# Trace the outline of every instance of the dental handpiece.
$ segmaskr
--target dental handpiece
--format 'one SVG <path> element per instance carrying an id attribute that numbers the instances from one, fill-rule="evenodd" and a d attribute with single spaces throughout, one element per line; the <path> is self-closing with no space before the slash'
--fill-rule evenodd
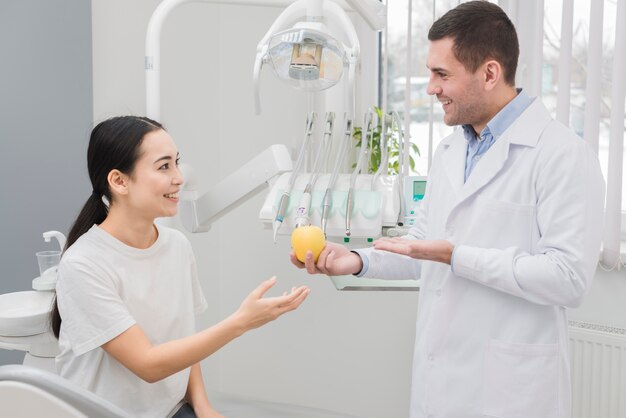
<path id="1" fill-rule="evenodd" d="M 313 170 L 306 185 L 298 207 L 296 211 L 295 226 L 297 228 L 301 226 L 307 226 L 311 224 L 309 214 L 313 188 L 319 176 L 321 170 L 322 156 L 327 159 L 326 150 L 330 149 L 330 147 L 327 143 L 332 135 L 332 131 L 335 114 L 332 112 L 327 112 L 326 117 L 326 127 L 323 138 L 319 145 L 313 166 Z"/>
<path id="2" fill-rule="evenodd" d="M 398 129 L 399 137 L 399 142 L 398 146 L 399 152 L 398 158 L 399 162 L 398 166 L 399 168 L 398 173 L 400 206 L 397 222 L 397 225 L 402 226 L 404 225 L 405 210 L 405 198 L 403 190 L 404 180 L 404 142 L 406 139 L 402 121 L 399 115 L 396 111 L 390 112 L 392 119 L 392 130 L 394 121 Z"/>
<path id="3" fill-rule="evenodd" d="M 312 187 L 316 184 L 318 178 L 322 170 L 322 163 L 328 160 L 329 154 L 331 147 L 331 142 L 334 123 L 335 116 L 335 112 L 327 112 L 326 117 L 326 130 L 325 128 L 323 139 L 318 150 L 314 164 L 314 169 L 312 173 L 310 178 L 309 183 Z"/>
<path id="4" fill-rule="evenodd" d="M 301 146 L 297 160 L 289 180 L 287 188 L 281 197 L 273 225 L 273 239 L 276 243 L 276 236 L 279 229 L 283 222 L 287 207 L 291 191 L 295 183 L 298 173 L 303 162 L 305 153 L 309 139 L 312 133 L 312 129 L 315 118 L 315 113 L 311 112 L 307 116 L 305 134 L 304 140 Z"/>
<path id="5" fill-rule="evenodd" d="M 351 234 L 351 218 L 354 205 L 354 189 L 356 185 L 356 180 L 363 166 L 368 160 L 369 154 L 368 139 L 372 133 L 373 129 L 372 125 L 373 115 L 370 110 L 366 115 L 364 124 L 365 132 L 362 131 L 361 143 L 361 147 L 355 168 L 351 176 L 346 205 L 345 233 L 348 238 Z"/>
<path id="6" fill-rule="evenodd" d="M 344 140 L 340 145 L 340 150 L 337 156 L 331 177 L 330 178 L 322 202 L 322 208 L 321 225 L 324 233 L 326 236 L 326 230 L 329 211 L 332 204 L 332 190 L 334 189 L 337 179 L 341 164 L 349 147 L 352 134 L 352 119 L 346 119 L 346 124 L 344 134 Z"/>
<path id="7" fill-rule="evenodd" d="M 389 145 L 389 139 L 392 135 L 391 128 L 390 114 L 384 114 L 380 113 L 381 118 L 380 149 L 381 156 L 380 161 L 378 169 L 374 175 L 372 179 L 372 183 L 371 187 L 373 191 L 376 184 L 381 175 L 382 174 L 387 175 L 388 173 L 389 151 L 388 153 Z"/>

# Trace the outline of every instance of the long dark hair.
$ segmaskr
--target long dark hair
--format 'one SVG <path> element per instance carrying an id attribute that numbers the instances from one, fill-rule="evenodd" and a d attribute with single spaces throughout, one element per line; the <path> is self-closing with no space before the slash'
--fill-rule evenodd
<path id="1" fill-rule="evenodd" d="M 108 211 L 108 207 L 103 200 L 105 199 L 112 204 L 113 200 L 108 184 L 108 175 L 114 168 L 130 176 L 139 157 L 139 149 L 146 134 L 164 128 L 160 123 L 145 117 L 129 116 L 120 116 L 111 118 L 101 122 L 92 130 L 88 147 L 87 158 L 88 173 L 92 186 L 92 193 L 84 205 L 70 230 L 64 251 L 68 249 L 74 242 L 94 225 L 102 223 L 106 218 Z M 62 320 L 58 308 L 56 297 L 50 317 L 50 325 L 55 337 L 58 339 Z"/>
<path id="2" fill-rule="evenodd" d="M 515 27 L 504 11 L 498 5 L 485 1 L 472 1 L 461 4 L 449 11 L 433 23 L 428 34 L 428 40 L 434 41 L 449 37 L 454 40 L 453 52 L 457 60 L 462 63 L 465 69 L 473 73 L 488 59 L 494 59 L 502 65 L 505 82 L 511 86 L 515 86 L 515 76 L 519 54 L 519 44 Z"/>

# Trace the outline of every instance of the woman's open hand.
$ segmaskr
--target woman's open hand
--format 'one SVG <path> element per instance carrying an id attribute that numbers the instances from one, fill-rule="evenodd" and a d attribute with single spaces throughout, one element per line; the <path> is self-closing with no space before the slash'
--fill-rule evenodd
<path id="1" fill-rule="evenodd" d="M 270 279 L 265 281 L 260 285 L 245 298 L 240 307 L 234 314 L 238 319 L 243 327 L 244 331 L 252 330 L 278 318 L 285 313 L 297 309 L 306 298 L 311 290 L 307 287 L 303 286 L 296 288 L 292 288 L 291 292 L 286 292 L 281 296 L 264 298 L 265 293 L 276 284 L 276 277 Z"/>

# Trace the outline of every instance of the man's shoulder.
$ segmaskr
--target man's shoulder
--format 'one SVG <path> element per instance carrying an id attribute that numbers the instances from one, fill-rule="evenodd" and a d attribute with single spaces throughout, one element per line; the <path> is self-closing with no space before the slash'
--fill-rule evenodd
<path id="1" fill-rule="evenodd" d="M 557 148 L 569 148 L 582 145 L 586 143 L 580 136 L 569 127 L 558 121 L 559 120 L 552 119 L 546 126 L 544 131 L 540 139 L 539 144 L 543 147 L 552 149 Z"/>

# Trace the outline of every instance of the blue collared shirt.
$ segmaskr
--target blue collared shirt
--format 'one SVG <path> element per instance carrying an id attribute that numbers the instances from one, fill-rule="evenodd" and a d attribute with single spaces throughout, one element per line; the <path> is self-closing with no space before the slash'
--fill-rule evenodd
<path id="1" fill-rule="evenodd" d="M 534 100 L 519 88 L 518 93 L 516 97 L 500 110 L 487 124 L 480 134 L 476 135 L 471 125 L 462 125 L 465 138 L 468 142 L 465 170 L 465 181 L 466 181 L 477 163 L 498 138 L 499 138 Z"/>

